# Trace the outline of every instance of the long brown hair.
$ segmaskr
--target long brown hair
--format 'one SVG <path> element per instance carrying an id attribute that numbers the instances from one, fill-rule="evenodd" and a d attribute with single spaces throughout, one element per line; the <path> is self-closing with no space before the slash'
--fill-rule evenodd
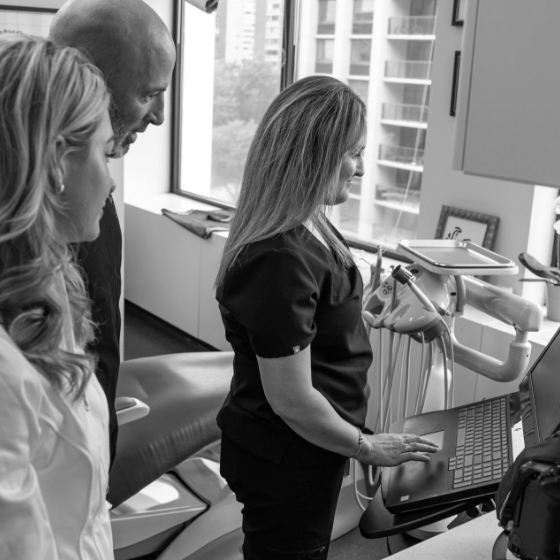
<path id="1" fill-rule="evenodd" d="M 64 212 L 59 196 L 62 175 L 61 160 L 66 153 L 85 149 L 109 106 L 109 96 L 101 73 L 74 49 L 57 47 L 51 42 L 25 36 L 0 34 L 0 193 L 0 321 L 26 358 L 58 389 L 66 385 L 76 398 L 82 393 L 93 370 L 93 357 L 61 349 L 63 334 L 63 308 L 54 290 L 60 271 L 68 294 L 76 341 L 82 348 L 94 336 L 89 304 L 82 279 L 71 258 L 67 244 L 57 231 L 57 216 Z"/>
<path id="2" fill-rule="evenodd" d="M 345 84 L 333 78 L 324 76 L 311 76 L 300 80 L 283 90 L 270 105 L 257 129 L 247 157 L 240 194 L 215 285 L 219 287 L 245 245 L 276 236 L 308 221 L 319 231 L 340 262 L 348 267 L 353 261 L 348 249 L 336 236 L 328 225 L 324 207 L 335 199 L 341 165 L 345 156 L 357 148 L 366 130 L 366 107 L 362 100 Z"/>

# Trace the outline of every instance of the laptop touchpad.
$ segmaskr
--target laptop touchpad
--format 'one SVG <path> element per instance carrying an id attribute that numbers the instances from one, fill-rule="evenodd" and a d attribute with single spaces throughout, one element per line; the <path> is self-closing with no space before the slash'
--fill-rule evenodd
<path id="1" fill-rule="evenodd" d="M 429 440 L 438 445 L 439 449 L 441 450 L 443 446 L 444 432 L 443 430 L 441 431 L 425 434 L 418 434 L 422 437 Z"/>

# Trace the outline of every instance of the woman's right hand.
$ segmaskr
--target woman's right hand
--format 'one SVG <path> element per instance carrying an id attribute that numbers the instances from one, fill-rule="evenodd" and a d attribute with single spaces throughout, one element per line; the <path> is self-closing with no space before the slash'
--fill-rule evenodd
<path id="1" fill-rule="evenodd" d="M 438 445 L 428 439 L 412 434 L 387 434 L 364 435 L 364 441 L 360 452 L 357 457 L 358 461 L 376 466 L 395 466 L 410 461 L 416 461 L 427 462 L 431 459 L 427 453 L 436 453 L 439 449 Z"/>

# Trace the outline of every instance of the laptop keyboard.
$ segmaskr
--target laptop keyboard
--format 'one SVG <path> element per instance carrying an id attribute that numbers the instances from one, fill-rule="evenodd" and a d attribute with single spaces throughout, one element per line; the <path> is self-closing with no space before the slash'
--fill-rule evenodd
<path id="1" fill-rule="evenodd" d="M 449 459 L 448 470 L 454 471 L 453 488 L 459 488 L 490 481 L 499 481 L 509 466 L 508 455 L 507 429 L 506 414 L 506 398 L 502 397 L 459 409 L 458 431 L 457 436 L 456 456 Z"/>

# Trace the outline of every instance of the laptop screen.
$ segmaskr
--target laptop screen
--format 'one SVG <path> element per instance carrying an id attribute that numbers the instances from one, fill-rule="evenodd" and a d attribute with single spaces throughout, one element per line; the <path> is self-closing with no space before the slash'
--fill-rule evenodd
<path id="1" fill-rule="evenodd" d="M 555 334 L 553 338 L 541 355 L 539 360 L 532 369 L 531 374 L 537 424 L 541 440 L 549 436 L 556 430 L 560 423 L 560 328 Z"/>

